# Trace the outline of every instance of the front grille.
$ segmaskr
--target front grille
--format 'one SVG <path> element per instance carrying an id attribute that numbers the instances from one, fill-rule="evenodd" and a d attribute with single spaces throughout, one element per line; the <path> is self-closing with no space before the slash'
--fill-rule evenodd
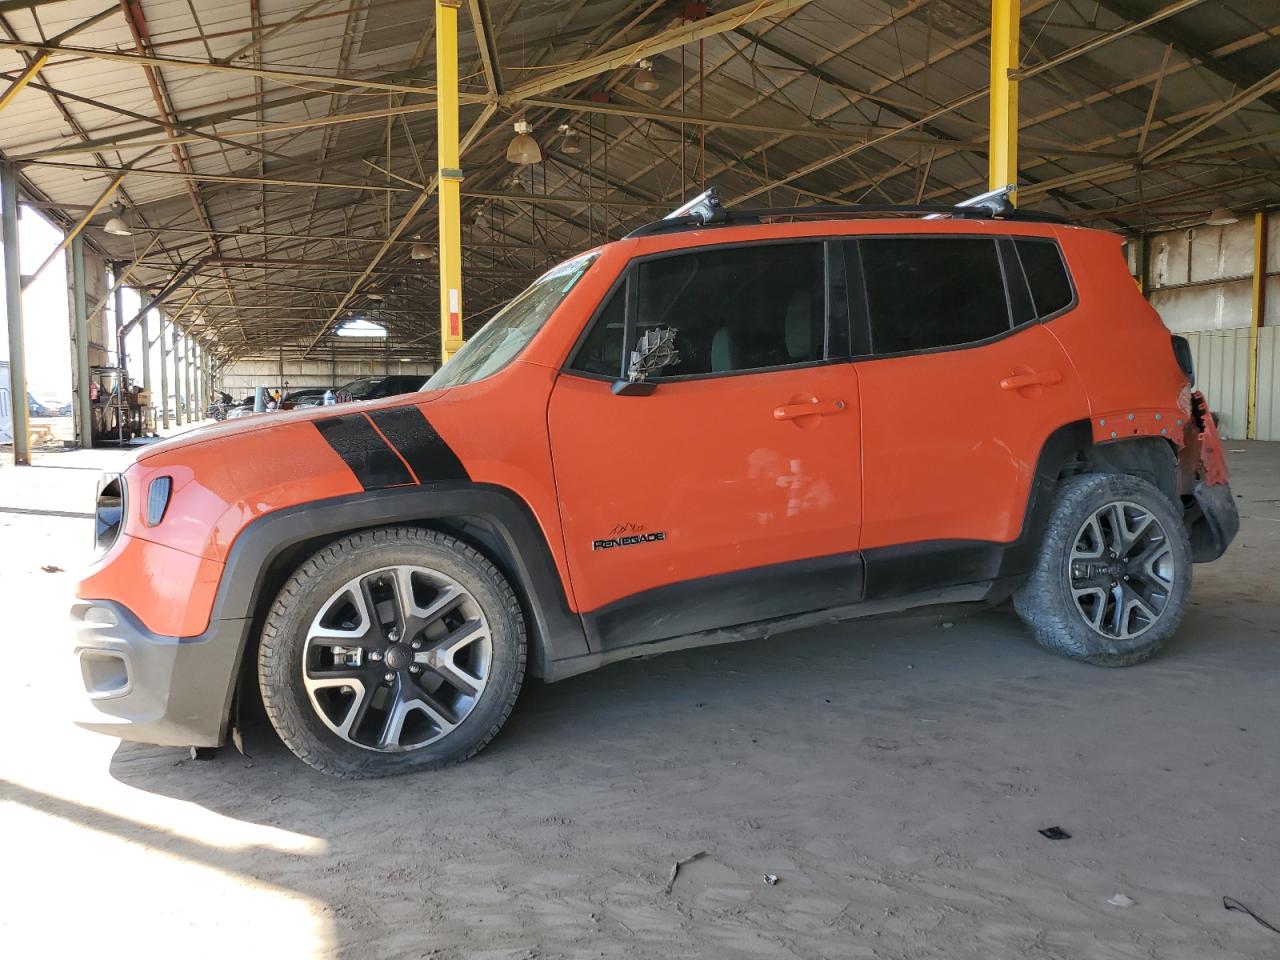
<path id="1" fill-rule="evenodd" d="M 126 485 L 121 474 L 110 474 L 104 476 L 100 485 L 95 507 L 95 545 L 99 553 L 106 553 L 117 539 L 123 525 L 126 506 Z"/>

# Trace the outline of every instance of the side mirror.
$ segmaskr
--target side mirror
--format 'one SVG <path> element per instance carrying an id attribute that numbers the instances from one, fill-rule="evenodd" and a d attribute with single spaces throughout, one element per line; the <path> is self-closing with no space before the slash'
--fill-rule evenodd
<path id="1" fill-rule="evenodd" d="M 631 355 L 627 378 L 615 381 L 612 388 L 613 393 L 620 396 L 645 395 L 651 394 L 657 385 L 647 381 L 649 377 L 658 371 L 679 361 L 679 355 L 675 346 L 676 328 L 653 328 L 646 332 L 640 339 Z"/>

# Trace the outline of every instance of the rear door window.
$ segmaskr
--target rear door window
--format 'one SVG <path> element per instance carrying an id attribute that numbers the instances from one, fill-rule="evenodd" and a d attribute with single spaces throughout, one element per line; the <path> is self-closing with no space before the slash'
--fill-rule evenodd
<path id="1" fill-rule="evenodd" d="M 974 238 L 928 237 L 879 237 L 857 240 L 865 290 L 872 354 L 879 355 L 945 348 L 983 341 L 1012 329 L 1003 273 L 995 240 Z"/>

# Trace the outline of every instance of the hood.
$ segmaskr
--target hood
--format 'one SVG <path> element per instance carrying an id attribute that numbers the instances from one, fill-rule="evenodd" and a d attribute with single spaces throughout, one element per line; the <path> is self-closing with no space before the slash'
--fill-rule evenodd
<path id="1" fill-rule="evenodd" d="M 209 442 L 281 427 L 294 423 L 310 422 L 349 413 L 431 403 L 450 392 L 446 389 L 424 391 L 367 401 L 359 401 L 327 406 L 317 406 L 288 411 L 268 412 L 221 422 L 216 422 L 146 446 L 138 453 L 136 460 L 141 463 L 157 455 L 167 454 Z"/>

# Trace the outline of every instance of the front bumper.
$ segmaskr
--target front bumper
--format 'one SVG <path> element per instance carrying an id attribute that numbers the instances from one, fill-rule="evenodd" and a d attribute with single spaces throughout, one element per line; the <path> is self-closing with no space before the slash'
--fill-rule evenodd
<path id="1" fill-rule="evenodd" d="M 124 739 L 168 746 L 219 746 L 225 741 L 228 715 L 247 620 L 213 620 L 208 629 L 198 637 L 178 638 L 153 634 L 125 606 L 110 600 L 85 600 L 71 607 L 75 650 L 82 679 L 93 713 L 77 722 L 81 727 Z"/>

